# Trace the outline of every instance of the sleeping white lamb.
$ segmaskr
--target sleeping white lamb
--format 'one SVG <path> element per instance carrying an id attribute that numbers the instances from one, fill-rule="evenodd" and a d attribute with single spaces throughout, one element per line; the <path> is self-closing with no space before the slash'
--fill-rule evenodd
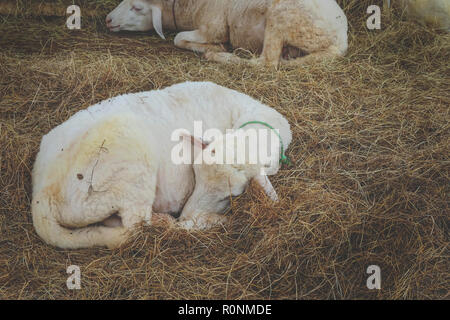
<path id="1" fill-rule="evenodd" d="M 263 164 L 222 165 L 215 163 L 194 165 L 190 164 L 177 165 L 171 160 L 173 149 L 179 142 L 173 141 L 172 133 L 181 128 L 194 132 L 194 121 L 202 121 L 204 130 L 215 128 L 225 133 L 227 129 L 237 129 L 244 125 L 243 131 L 266 127 L 253 121 L 265 123 L 279 130 L 279 138 L 285 149 L 289 146 L 292 137 L 288 122 L 281 114 L 244 94 L 208 82 L 186 82 L 161 90 L 125 95 L 104 101 L 78 113 L 43 137 L 33 170 L 33 191 L 32 208 L 33 224 L 38 234 L 48 243 L 61 248 L 79 248 L 97 246 L 117 247 L 128 239 L 138 224 L 144 222 L 150 224 L 157 217 L 181 214 L 177 223 L 184 228 L 207 228 L 223 220 L 222 212 L 228 207 L 230 197 L 242 194 L 249 182 L 253 179 L 260 184 L 272 199 L 276 199 L 276 195 L 267 177 L 260 174 Z M 197 146 L 192 154 L 193 161 L 201 154 L 214 154 L 218 141 L 214 141 L 208 145 L 197 137 L 191 136 L 183 142 Z M 276 172 L 279 157 L 283 155 L 283 149 L 270 156 L 277 161 Z M 230 133 L 220 139 L 224 140 L 234 135 Z"/>

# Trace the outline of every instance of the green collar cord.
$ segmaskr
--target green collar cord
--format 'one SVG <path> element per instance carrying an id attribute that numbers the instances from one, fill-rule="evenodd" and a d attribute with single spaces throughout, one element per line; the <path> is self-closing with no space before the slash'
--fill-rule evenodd
<path id="1" fill-rule="evenodd" d="M 271 129 L 275 132 L 278 137 L 280 141 L 281 151 L 280 160 L 280 164 L 289 165 L 291 165 L 291 161 L 290 160 L 285 154 L 284 145 L 282 139 L 280 135 L 272 126 L 267 123 L 259 121 L 251 121 L 243 124 L 239 129 L 241 129 L 248 125 L 253 124 L 260 124 L 265 126 Z"/>

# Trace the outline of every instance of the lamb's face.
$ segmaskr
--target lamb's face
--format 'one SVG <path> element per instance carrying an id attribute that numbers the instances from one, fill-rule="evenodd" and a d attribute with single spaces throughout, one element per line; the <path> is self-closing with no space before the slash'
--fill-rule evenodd
<path id="1" fill-rule="evenodd" d="M 153 28 L 152 15 L 152 10 L 151 6 L 147 1 L 141 0 L 124 0 L 110 13 L 108 15 L 106 19 L 106 24 L 110 31 L 117 32 L 122 30 L 133 31 L 148 31 Z"/>
<path id="2" fill-rule="evenodd" d="M 195 175 L 195 189 L 184 207 L 181 217 L 186 220 L 194 218 L 198 215 L 216 213 L 223 213 L 229 206 L 231 198 L 241 195 L 245 190 L 251 179 L 260 173 L 260 166 L 256 165 L 242 164 L 215 164 L 217 163 L 207 164 L 213 162 L 207 159 L 212 159 L 220 154 L 216 150 L 222 145 L 225 149 L 222 153 L 223 157 L 226 158 L 226 149 L 228 145 L 225 142 L 226 139 L 232 137 L 232 135 L 226 135 L 206 146 L 202 153 L 197 155 L 196 163 L 198 163 L 198 157 L 202 157 L 203 164 L 193 164 Z"/>
<path id="3" fill-rule="evenodd" d="M 229 207 L 231 198 L 241 195 L 245 190 L 251 179 L 247 168 L 240 168 L 237 166 L 229 166 L 212 164 L 212 165 L 202 164 L 204 165 L 194 165 L 195 177 L 195 189 L 184 207 L 181 217 L 187 220 L 191 219 L 199 215 L 215 213 L 223 213 Z"/>

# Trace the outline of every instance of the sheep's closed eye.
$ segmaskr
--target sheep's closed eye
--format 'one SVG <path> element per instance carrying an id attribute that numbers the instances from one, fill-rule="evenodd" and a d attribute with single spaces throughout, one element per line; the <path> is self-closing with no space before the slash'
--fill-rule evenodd
<path id="1" fill-rule="evenodd" d="M 135 6 L 134 6 L 130 9 L 138 12 L 142 10 L 142 8 L 139 8 Z"/>

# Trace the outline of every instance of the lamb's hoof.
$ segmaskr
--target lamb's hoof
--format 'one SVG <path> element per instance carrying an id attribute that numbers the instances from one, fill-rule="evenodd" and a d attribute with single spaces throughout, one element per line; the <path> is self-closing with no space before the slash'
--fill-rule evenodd
<path id="1" fill-rule="evenodd" d="M 223 225 L 226 221 L 227 218 L 225 216 L 217 214 L 210 214 L 204 215 L 193 219 L 183 220 L 177 222 L 177 226 L 183 229 L 190 230 L 207 230 L 219 225 Z"/>
<path id="2" fill-rule="evenodd" d="M 152 216 L 151 221 L 151 225 L 162 226 L 173 226 L 177 220 L 168 214 L 161 214 L 153 213 Z"/>

